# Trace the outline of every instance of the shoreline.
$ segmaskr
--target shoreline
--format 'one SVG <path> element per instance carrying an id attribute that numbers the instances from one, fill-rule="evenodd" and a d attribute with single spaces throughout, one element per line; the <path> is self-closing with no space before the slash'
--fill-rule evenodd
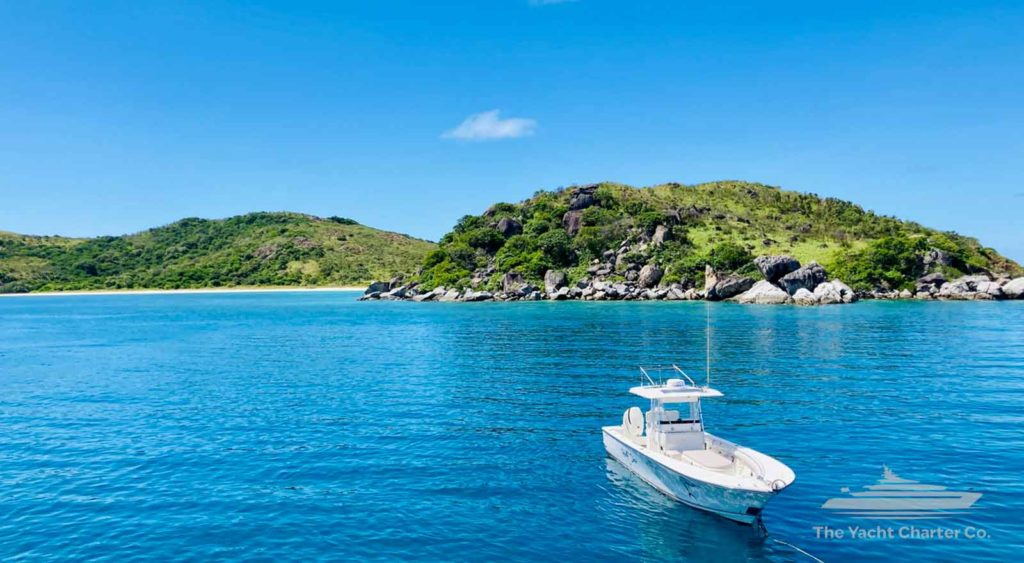
<path id="1" fill-rule="evenodd" d="M 206 288 L 164 289 L 134 289 L 112 290 L 80 290 L 15 293 L 0 294 L 0 298 L 9 297 L 39 297 L 62 296 L 94 296 L 127 295 L 162 295 L 185 294 L 207 294 L 258 293 L 291 292 L 346 292 L 365 291 L 367 286 L 329 286 L 323 287 L 281 286 L 273 286 L 269 287 L 240 287 Z"/>

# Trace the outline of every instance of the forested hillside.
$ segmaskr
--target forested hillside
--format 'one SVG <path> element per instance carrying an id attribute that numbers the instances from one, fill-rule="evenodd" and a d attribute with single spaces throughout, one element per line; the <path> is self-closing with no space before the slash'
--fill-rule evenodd
<path id="1" fill-rule="evenodd" d="M 762 255 L 790 255 L 802 262 L 818 261 L 834 276 L 859 289 L 912 287 L 916 278 L 924 272 L 939 271 L 951 276 L 979 272 L 1019 274 L 1020 266 L 974 239 L 870 212 L 850 202 L 748 182 L 724 181 L 695 185 L 667 184 L 644 188 L 608 183 L 539 192 L 524 202 L 495 204 L 481 215 L 464 216 L 427 257 L 419 285 L 424 289 L 440 286 L 498 289 L 505 273 L 514 272 L 539 285 L 547 270 L 565 270 L 570 281 L 596 276 L 606 280 L 625 279 L 642 265 L 655 264 L 666 273 L 660 283 L 701 287 L 707 263 L 720 271 L 757 275 L 752 259 Z"/>
<path id="2" fill-rule="evenodd" d="M 58 290 L 264 286 L 363 284 L 375 279 L 412 274 L 435 244 L 396 233 L 377 230 L 340 217 L 322 218 L 295 213 L 253 213 L 222 220 L 188 219 L 136 234 L 82 239 L 31 236 L 0 233 L 0 293 Z"/>

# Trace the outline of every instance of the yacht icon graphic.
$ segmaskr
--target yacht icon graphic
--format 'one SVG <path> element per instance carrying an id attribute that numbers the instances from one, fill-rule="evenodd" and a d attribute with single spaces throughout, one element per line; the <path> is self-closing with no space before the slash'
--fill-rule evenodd
<path id="1" fill-rule="evenodd" d="M 900 477 L 888 467 L 884 467 L 883 478 L 873 485 L 864 486 L 862 491 L 851 492 L 848 487 L 841 490 L 849 496 L 831 498 L 821 507 L 840 514 L 870 519 L 935 519 L 963 513 L 973 505 L 982 495 L 981 493 L 949 490 L 945 486 L 923 484 L 919 482 Z"/>

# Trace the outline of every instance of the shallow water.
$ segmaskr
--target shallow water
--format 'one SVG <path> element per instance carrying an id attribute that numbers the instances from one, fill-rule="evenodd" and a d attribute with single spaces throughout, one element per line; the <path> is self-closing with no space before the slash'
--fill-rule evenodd
<path id="1" fill-rule="evenodd" d="M 358 303 L 352 293 L 282 293 L 278 294 L 103 296 L 0 298 L 0 558 L 322 558 L 486 560 L 502 559 L 801 560 L 793 545 L 822 559 L 961 558 L 1004 560 L 1024 553 L 1024 303 L 876 303 L 816 308 L 714 305 L 714 384 L 727 395 L 704 406 L 709 431 L 778 457 L 794 469 L 798 480 L 764 511 L 767 534 L 673 503 L 605 457 L 599 427 L 619 423 L 640 364 L 677 362 L 696 375 L 703 370 L 705 309 L 702 303 L 578 303 L 456 304 Z M 908 479 L 984 493 L 973 508 L 960 516 L 915 522 L 853 520 L 819 508 L 827 499 L 878 481 L 884 464 Z M 817 538 L 814 526 L 982 528 L 987 539 L 873 540 Z"/>

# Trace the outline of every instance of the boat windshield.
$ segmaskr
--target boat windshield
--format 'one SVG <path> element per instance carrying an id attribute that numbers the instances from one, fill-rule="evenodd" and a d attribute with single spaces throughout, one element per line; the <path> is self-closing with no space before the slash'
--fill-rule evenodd
<path id="1" fill-rule="evenodd" d="M 673 404 L 662 410 L 661 424 L 691 424 L 700 423 L 701 418 L 700 413 L 699 403 L 694 402 L 684 403 Z"/>

